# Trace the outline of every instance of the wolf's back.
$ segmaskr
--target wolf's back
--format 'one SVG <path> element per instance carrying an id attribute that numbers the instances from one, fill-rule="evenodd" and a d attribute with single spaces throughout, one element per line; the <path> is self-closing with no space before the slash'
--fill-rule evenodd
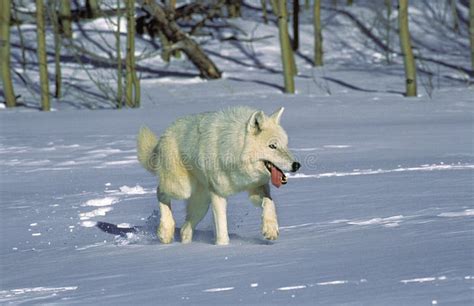
<path id="1" fill-rule="evenodd" d="M 143 126 L 140 130 L 137 139 L 137 156 L 139 161 L 143 167 L 152 173 L 156 175 L 155 170 L 155 164 L 153 156 L 154 156 L 154 149 L 158 142 L 157 136 L 147 127 Z"/>

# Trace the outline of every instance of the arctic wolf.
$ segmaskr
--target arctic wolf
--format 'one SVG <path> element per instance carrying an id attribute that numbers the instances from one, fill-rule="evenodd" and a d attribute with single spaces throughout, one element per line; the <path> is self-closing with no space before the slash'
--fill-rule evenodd
<path id="1" fill-rule="evenodd" d="M 187 211 L 186 220 L 181 230 L 181 242 L 186 243 L 192 242 L 193 230 L 206 214 L 211 204 L 213 214 L 216 244 L 224 245 L 229 243 L 226 210 L 226 197 L 242 191 L 247 191 L 253 204 L 262 208 L 262 234 L 266 239 L 273 240 L 278 237 L 279 231 L 275 205 L 270 195 L 269 181 L 278 188 L 288 180 L 283 171 L 297 171 L 301 165 L 295 159 L 287 148 L 288 138 L 280 123 L 283 107 L 268 117 L 261 111 L 246 107 L 233 107 L 225 110 L 192 115 L 176 120 L 159 139 L 146 127 L 142 127 L 137 138 L 137 152 L 140 163 L 153 174 L 159 176 L 159 185 L 156 190 L 161 214 L 160 223 L 157 234 L 162 243 L 171 243 L 174 237 L 175 223 L 171 208 L 171 199 L 187 199 Z"/>

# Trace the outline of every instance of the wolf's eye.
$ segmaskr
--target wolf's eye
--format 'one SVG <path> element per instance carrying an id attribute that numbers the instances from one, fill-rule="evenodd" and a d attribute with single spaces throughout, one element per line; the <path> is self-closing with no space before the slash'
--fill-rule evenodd
<path id="1" fill-rule="evenodd" d="M 271 144 L 270 143 L 269 148 L 274 149 L 276 149 L 277 148 L 275 144 Z"/>

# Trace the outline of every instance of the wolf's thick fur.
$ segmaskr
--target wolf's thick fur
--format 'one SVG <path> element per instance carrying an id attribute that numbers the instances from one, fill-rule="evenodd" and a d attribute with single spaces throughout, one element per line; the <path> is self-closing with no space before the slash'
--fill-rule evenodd
<path id="1" fill-rule="evenodd" d="M 158 236 L 163 243 L 169 243 L 173 241 L 175 224 L 171 209 L 171 199 L 187 199 L 186 221 L 181 230 L 181 238 L 183 243 L 191 242 L 193 230 L 206 214 L 211 203 L 214 218 L 216 244 L 228 244 L 229 240 L 227 229 L 226 204 L 226 197 L 241 191 L 247 191 L 252 202 L 263 209 L 262 220 L 262 232 L 265 238 L 272 240 L 278 237 L 278 224 L 275 206 L 270 195 L 269 181 L 271 176 L 271 168 L 295 171 L 300 167 L 287 148 L 288 140 L 286 133 L 279 124 L 283 108 L 268 117 L 261 111 L 245 107 L 235 107 L 226 110 L 192 115 L 176 120 L 159 139 L 147 127 L 142 127 L 138 135 L 137 144 L 138 159 L 147 170 L 160 177 L 160 181 L 157 193 L 161 214 Z"/>

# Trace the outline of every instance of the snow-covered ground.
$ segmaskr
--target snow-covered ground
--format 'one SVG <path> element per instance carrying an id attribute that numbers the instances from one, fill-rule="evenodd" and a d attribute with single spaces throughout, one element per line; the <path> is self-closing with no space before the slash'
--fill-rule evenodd
<path id="1" fill-rule="evenodd" d="M 303 17 L 301 56 L 297 58 L 301 75 L 296 79 L 298 95 L 282 95 L 277 35 L 274 25 L 256 25 L 254 9 L 246 8 L 243 19 L 234 22 L 256 37 L 272 34 L 273 38 L 253 43 L 209 40 L 203 43 L 226 77 L 217 81 L 201 81 L 187 62 L 174 61 L 168 67 L 155 57 L 140 63 L 161 73 L 143 72 L 142 89 L 143 107 L 136 110 L 77 110 L 72 108 L 93 97 L 68 91 L 64 102 L 55 103 L 56 112 L 42 113 L 27 109 L 0 111 L 0 304 L 183 304 L 228 305 L 232 304 L 331 305 L 467 305 L 473 303 L 474 259 L 474 212 L 473 91 L 466 83 L 466 73 L 442 64 L 423 62 L 435 75 L 431 78 L 420 72 L 420 98 L 403 98 L 403 66 L 397 56 L 393 65 L 385 65 L 381 53 L 344 17 L 325 10 L 327 66 L 315 70 L 305 58 L 312 55 L 311 25 L 308 11 Z M 212 219 L 208 215 L 199 226 L 194 243 L 161 245 L 153 233 L 157 225 L 156 182 L 136 161 L 135 136 L 140 126 L 146 124 L 159 134 L 179 116 L 233 105 L 249 105 L 271 112 L 281 105 L 287 108 L 281 121 L 290 136 L 290 146 L 303 165 L 299 173 L 291 175 L 288 184 L 272 192 L 279 212 L 280 238 L 275 242 L 266 242 L 260 235 L 260 213 L 242 193 L 229 199 L 228 215 L 231 244 L 222 248 L 213 245 Z M 439 36 L 418 35 L 425 57 L 469 69 L 468 49 L 458 48 L 468 42 L 465 33 L 448 40 L 438 31 Z M 110 222 L 120 227 L 143 226 L 141 233 L 118 237 L 100 231 L 95 225 L 97 221 Z M 420 17 L 413 31 L 423 34 L 429 11 L 413 7 L 413 14 Z M 172 207 L 179 227 L 184 219 L 184 204 L 176 201 Z M 93 90 L 94 86 L 84 75 L 77 74 L 76 85 Z M 371 14 L 369 9 L 357 6 L 347 10 L 360 18 Z M 38 101 L 16 81 L 27 104 L 32 105 Z M 87 28 L 101 23 L 96 21 L 83 24 Z"/>

